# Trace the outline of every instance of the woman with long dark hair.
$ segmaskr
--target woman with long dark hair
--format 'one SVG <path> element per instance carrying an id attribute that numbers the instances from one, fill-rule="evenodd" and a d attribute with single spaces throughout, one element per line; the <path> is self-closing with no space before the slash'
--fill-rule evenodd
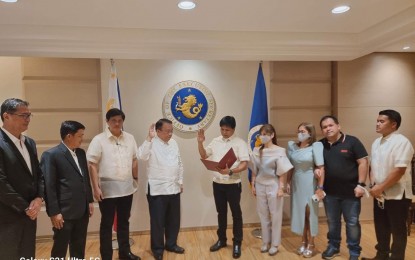
<path id="1" fill-rule="evenodd" d="M 255 147 L 252 153 L 252 193 L 257 197 L 257 210 L 261 222 L 262 236 L 262 241 L 261 252 L 265 253 L 267 252 L 271 255 L 275 255 L 278 251 L 278 247 L 281 243 L 281 231 L 283 207 L 283 198 L 287 172 L 293 167 L 287 157 L 285 149 L 277 145 L 276 133 L 274 127 L 269 124 L 265 124 L 259 129 L 261 145 L 260 147 Z"/>

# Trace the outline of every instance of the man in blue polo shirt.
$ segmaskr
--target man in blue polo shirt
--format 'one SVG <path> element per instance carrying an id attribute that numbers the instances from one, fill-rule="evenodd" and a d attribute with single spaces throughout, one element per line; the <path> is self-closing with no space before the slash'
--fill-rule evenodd
<path id="1" fill-rule="evenodd" d="M 361 251 L 360 243 L 361 233 L 361 229 L 359 221 L 359 217 L 361 209 L 361 203 L 360 199 L 365 193 L 364 187 L 368 171 L 368 166 L 367 153 L 362 143 L 356 137 L 344 134 L 340 130 L 339 120 L 336 117 L 328 115 L 323 117 L 320 121 L 320 125 L 322 132 L 325 137 L 321 141 L 324 147 L 324 156 L 325 174 L 324 187 L 317 187 L 324 190 L 326 194 L 324 201 L 329 230 L 327 235 L 328 239 L 328 247 L 322 254 L 322 259 L 331 259 L 339 255 L 340 251 L 341 233 L 341 217 L 343 214 L 346 224 L 346 240 L 349 250 L 350 260 L 358 259 Z"/>

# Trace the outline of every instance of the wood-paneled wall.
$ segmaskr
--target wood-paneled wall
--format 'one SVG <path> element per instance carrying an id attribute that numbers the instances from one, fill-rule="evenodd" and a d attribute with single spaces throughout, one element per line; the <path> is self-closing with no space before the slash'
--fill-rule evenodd
<path id="1" fill-rule="evenodd" d="M 337 79 L 338 104 L 337 108 L 341 127 L 344 132 L 356 136 L 361 140 L 369 154 L 374 140 L 379 136 L 375 131 L 376 125 L 376 121 L 379 111 L 386 109 L 393 109 L 399 111 L 402 117 L 402 122 L 399 132 L 403 134 L 415 145 L 415 122 L 413 119 L 415 115 L 415 53 L 374 53 L 352 61 L 346 61 L 338 62 Z M 372 211 L 373 205 L 372 199 L 362 199 L 362 211 L 360 217 L 362 219 L 372 219 L 373 215 Z"/>
<path id="2" fill-rule="evenodd" d="M 93 136 L 102 131 L 100 63 L 99 59 L 35 58 L 22 58 L 23 97 L 30 102 L 30 108 L 35 117 L 31 122 L 28 133 L 32 137 L 37 141 L 39 154 L 60 142 L 59 128 L 62 121 L 67 120 L 75 120 L 81 122 L 86 126 L 85 137 L 83 147 L 87 147 Z"/>
<path id="3" fill-rule="evenodd" d="M 332 114 L 333 108 L 332 90 L 333 86 L 332 69 L 334 65 L 330 62 L 307 62 L 303 61 L 285 62 L 271 62 L 271 66 L 270 107 L 270 122 L 276 129 L 278 141 L 279 145 L 286 148 L 288 141 L 297 139 L 297 127 L 302 122 L 309 122 L 314 124 L 319 138 L 321 137 L 319 123 L 321 117 L 328 114 Z M 285 200 L 284 205 L 284 219 L 290 219 L 290 200 Z M 324 209 L 320 203 L 319 215 L 324 217 Z"/>
<path id="4" fill-rule="evenodd" d="M 61 123 L 66 120 L 73 120 L 78 121 L 85 125 L 86 129 L 82 148 L 86 149 L 94 136 L 102 131 L 101 88 L 100 59 L 94 59 L 42 58 L 28 58 L 24 57 L 22 63 L 23 99 L 30 101 L 30 109 L 34 115 L 27 132 L 37 143 L 39 158 L 44 151 L 60 143 L 61 141 L 59 131 Z M 39 217 L 37 234 L 42 235 L 51 234 L 51 225 L 46 213 L 43 209 Z M 99 223 L 99 209 L 94 216 L 95 221 L 90 221 L 89 230 L 97 231 Z"/>
<path id="5" fill-rule="evenodd" d="M 319 121 L 322 116 L 332 113 L 332 90 L 333 86 L 332 71 L 332 62 L 309 62 L 297 61 L 295 62 L 272 62 L 271 68 L 270 115 L 270 121 L 276 128 L 279 144 L 285 148 L 289 140 L 296 140 L 297 127 L 302 122 L 310 122 L 314 124 L 318 135 L 320 135 L 319 126 Z"/>
<path id="6" fill-rule="evenodd" d="M 377 115 L 379 111 L 386 109 L 394 109 L 401 113 L 402 119 L 402 123 L 399 131 L 407 137 L 415 144 L 415 104 L 415 53 L 374 53 L 352 61 L 342 62 L 338 62 L 338 114 L 341 125 L 345 131 L 357 136 L 364 144 L 367 150 L 370 151 L 372 142 L 379 136 L 375 131 Z"/>
<path id="7" fill-rule="evenodd" d="M 369 152 L 372 141 L 378 136 L 375 132 L 375 124 L 378 111 L 382 109 L 391 108 L 401 112 L 403 120 L 400 131 L 414 143 L 415 115 L 415 53 L 374 53 L 352 61 L 332 62 L 269 62 L 269 69 L 264 67 L 265 76 L 270 78 L 269 92 L 270 122 L 276 127 L 280 145 L 286 148 L 287 140 L 296 140 L 296 132 L 298 124 L 303 121 L 309 121 L 316 125 L 317 132 L 320 136 L 319 121 L 324 114 L 338 114 L 342 130 L 346 133 L 358 136 Z M 103 130 L 102 109 L 101 78 L 106 86 L 107 80 L 100 71 L 100 61 L 95 59 L 27 58 L 4 58 L 0 58 L 1 77 L 0 88 L 3 99 L 15 96 L 29 101 L 34 115 L 27 133 L 37 141 L 39 154 L 60 142 L 59 129 L 61 121 L 72 119 L 84 123 L 87 128 L 83 148 L 87 147 L 93 136 Z M 141 81 L 145 72 L 157 78 L 159 74 L 158 67 L 165 67 L 167 63 L 160 61 L 149 70 L 144 69 L 152 62 L 143 61 L 135 65 L 138 61 L 119 62 L 127 80 L 139 67 L 142 75 L 133 81 L 126 81 L 125 88 L 132 88 L 138 82 L 144 86 L 150 86 L 153 81 Z M 223 64 L 219 62 L 207 67 L 197 67 L 191 74 L 208 81 L 216 71 L 212 69 Z M 372 219 L 372 200 L 363 198 L 361 219 Z M 49 219 L 43 215 L 39 222 L 38 235 L 51 234 L 51 227 Z M 130 128 L 138 137 L 138 143 L 145 130 L 135 130 L 133 111 L 140 111 L 134 107 L 129 115 Z M 99 209 L 90 223 L 90 230 L 98 230 L 99 220 Z M 228 103 L 223 101 L 228 95 L 218 92 L 217 103 Z M 284 218 L 289 219 L 289 203 L 284 203 Z M 242 127 L 247 124 L 240 114 L 238 123 Z M 183 62 L 169 62 L 177 70 Z M 129 97 L 131 105 L 139 106 L 133 101 L 137 97 Z M 142 208 L 146 208 L 145 201 L 139 201 Z M 169 85 L 170 79 L 158 85 Z M 252 100 L 243 93 L 244 100 Z M 160 96 L 164 93 L 156 88 Z M 236 72 L 230 78 L 237 78 Z M 228 68 L 227 72 L 237 71 Z M 160 112 L 156 111 L 151 116 L 157 113 L 157 118 Z M 133 225 L 137 226 L 137 221 L 133 221 Z M 248 188 L 243 192 L 248 194 Z M 250 85 L 254 85 L 254 78 Z M 216 82 L 209 84 L 214 86 Z"/>

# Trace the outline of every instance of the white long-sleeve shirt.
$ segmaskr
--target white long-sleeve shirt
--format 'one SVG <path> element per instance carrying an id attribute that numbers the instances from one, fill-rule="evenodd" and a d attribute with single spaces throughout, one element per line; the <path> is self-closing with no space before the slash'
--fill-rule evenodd
<path id="1" fill-rule="evenodd" d="M 150 185 L 150 195 L 154 196 L 159 195 L 167 195 L 176 194 L 181 192 L 181 186 L 183 183 L 183 167 L 178 146 L 175 140 L 171 139 L 166 143 L 156 136 L 150 141 L 144 141 L 142 145 L 138 149 L 137 155 L 139 159 L 147 162 L 147 167 L 148 185 L 146 185 L 146 193 L 149 194 L 148 187 Z"/>

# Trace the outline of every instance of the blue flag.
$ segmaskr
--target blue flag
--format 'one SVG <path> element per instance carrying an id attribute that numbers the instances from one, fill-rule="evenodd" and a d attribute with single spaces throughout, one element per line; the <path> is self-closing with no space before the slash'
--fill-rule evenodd
<path id="1" fill-rule="evenodd" d="M 268 111 L 267 100 L 266 87 L 264 78 L 262 70 L 262 66 L 260 62 L 259 66 L 254 96 L 252 109 L 249 129 L 248 140 L 249 148 L 251 152 L 256 147 L 261 145 L 259 138 L 259 130 L 263 124 L 268 124 Z M 251 183 L 251 179 L 252 175 L 251 170 L 248 170 L 248 175 L 249 183 Z"/>

